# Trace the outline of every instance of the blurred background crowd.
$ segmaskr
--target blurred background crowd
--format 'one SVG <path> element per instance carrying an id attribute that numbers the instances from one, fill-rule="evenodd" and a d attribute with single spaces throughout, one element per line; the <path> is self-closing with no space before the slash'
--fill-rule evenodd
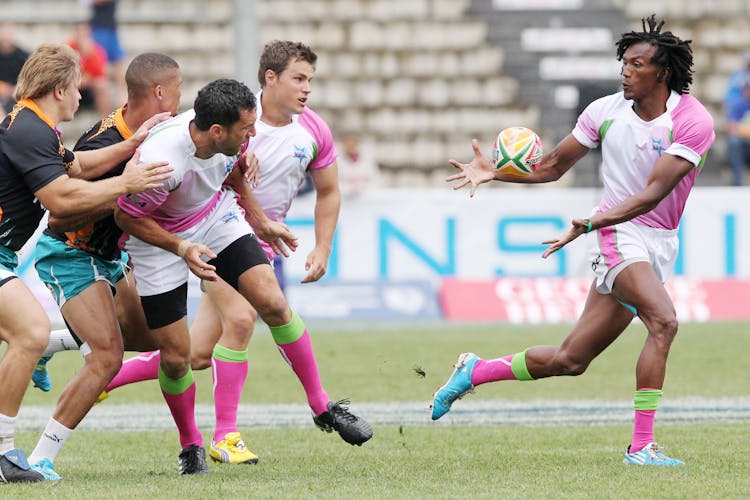
<path id="1" fill-rule="evenodd" d="M 12 90 L 18 70 L 28 52 L 43 42 L 67 42 L 81 53 L 84 73 L 82 107 L 74 121 L 63 127 L 63 139 L 71 145 L 83 130 L 125 100 L 123 69 L 137 53 L 158 50 L 178 60 L 184 77 L 182 108 L 189 108 L 199 87 L 218 77 L 243 78 L 254 90 L 258 47 L 275 38 L 297 40 L 311 45 L 319 57 L 310 105 L 329 122 L 338 141 L 344 195 L 355 196 L 367 186 L 394 187 L 441 187 L 450 169 L 447 158 L 469 159 L 469 140 L 475 136 L 488 151 L 495 134 L 504 127 L 520 125 L 535 129 L 550 147 L 569 132 L 579 111 L 594 99 L 619 89 L 619 68 L 613 44 L 623 32 L 639 27 L 640 19 L 652 13 L 667 19 L 667 27 L 684 39 L 693 39 L 696 73 L 692 91 L 713 113 L 718 136 L 698 185 L 743 185 L 750 161 L 750 5 L 747 0 L 373 0 L 1 0 L 0 5 L 0 102 L 6 111 L 12 106 Z M 597 156 L 590 155 L 561 181 L 567 186 L 598 186 Z"/>

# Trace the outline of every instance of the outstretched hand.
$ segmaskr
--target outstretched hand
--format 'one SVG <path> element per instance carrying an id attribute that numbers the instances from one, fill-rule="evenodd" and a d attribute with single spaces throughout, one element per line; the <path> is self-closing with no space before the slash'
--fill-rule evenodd
<path id="1" fill-rule="evenodd" d="M 269 245 L 276 255 L 282 255 L 289 258 L 290 251 L 295 251 L 298 246 L 298 238 L 287 225 L 281 222 L 274 221 L 270 221 L 261 227 L 253 227 L 257 237 L 265 241 Z"/>
<path id="2" fill-rule="evenodd" d="M 470 197 L 473 197 L 479 185 L 494 179 L 495 171 L 492 167 L 487 159 L 480 150 L 477 140 L 473 139 L 471 144 L 474 152 L 474 158 L 470 163 L 466 164 L 461 163 L 453 159 L 448 160 L 452 165 L 462 172 L 452 175 L 446 178 L 446 182 L 452 182 L 457 181 L 453 186 L 454 191 L 460 189 L 470 183 Z"/>
<path id="3" fill-rule="evenodd" d="M 546 258 L 553 253 L 562 248 L 567 244 L 575 239 L 579 236 L 587 232 L 589 221 L 585 219 L 574 219 L 570 228 L 556 239 L 548 240 L 541 242 L 546 245 L 551 245 L 542 253 L 542 258 Z"/>

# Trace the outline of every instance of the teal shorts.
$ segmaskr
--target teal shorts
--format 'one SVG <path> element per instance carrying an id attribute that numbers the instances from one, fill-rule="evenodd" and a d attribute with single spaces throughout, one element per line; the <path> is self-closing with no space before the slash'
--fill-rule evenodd
<path id="1" fill-rule="evenodd" d="M 112 261 L 100 258 L 85 251 L 75 248 L 47 235 L 43 234 L 37 244 L 35 266 L 40 279 L 52 293 L 60 307 L 67 301 L 83 291 L 97 281 L 107 281 L 111 287 L 124 277 L 125 263 L 121 260 Z"/>
<path id="2" fill-rule="evenodd" d="M 18 264 L 17 253 L 4 246 L 0 245 L 0 286 L 13 278 L 17 278 L 16 271 Z"/>

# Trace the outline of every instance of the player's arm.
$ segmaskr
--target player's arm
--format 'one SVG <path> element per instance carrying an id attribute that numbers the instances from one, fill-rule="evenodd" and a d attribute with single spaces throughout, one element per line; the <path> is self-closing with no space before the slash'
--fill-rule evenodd
<path id="1" fill-rule="evenodd" d="M 48 226 L 53 230 L 59 232 L 64 232 L 75 231 L 81 228 L 88 226 L 113 214 L 117 202 L 113 201 L 93 209 L 85 214 L 58 217 L 51 214 L 48 219 Z"/>
<path id="2" fill-rule="evenodd" d="M 653 210 L 677 185 L 696 165 L 684 158 L 666 153 L 664 153 L 655 164 L 644 189 L 628 198 L 619 204 L 606 211 L 598 213 L 590 218 L 592 229 L 614 225 L 626 221 Z"/>
<path id="3" fill-rule="evenodd" d="M 308 274 L 300 281 L 304 283 L 317 281 L 326 273 L 330 254 L 332 249 L 333 240 L 341 204 L 341 196 L 339 184 L 337 163 L 335 162 L 327 168 L 310 170 L 310 174 L 316 191 L 316 203 L 314 212 L 315 246 L 306 259 L 305 268 Z"/>
<path id="4" fill-rule="evenodd" d="M 472 140 L 472 146 L 474 153 L 474 157 L 470 163 L 464 164 L 452 159 L 448 161 L 461 172 L 445 178 L 447 182 L 456 182 L 453 186 L 454 191 L 470 184 L 470 196 L 473 196 L 480 184 L 494 180 L 506 182 L 521 183 L 543 183 L 556 181 L 590 150 L 583 145 L 571 134 L 563 139 L 550 153 L 545 154 L 535 172 L 528 176 L 520 177 L 501 173 L 491 165 L 489 159 L 482 153 L 476 140 Z"/>
<path id="5" fill-rule="evenodd" d="M 240 168 L 235 167 L 224 183 L 230 187 L 237 193 L 238 202 L 245 212 L 245 218 L 259 238 L 267 242 L 273 251 L 278 255 L 289 256 L 289 250 L 295 251 L 298 245 L 297 238 L 287 225 L 281 222 L 274 221 L 268 218 L 252 192 L 249 182 Z"/>
<path id="6" fill-rule="evenodd" d="M 162 186 L 164 180 L 169 179 L 172 168 L 167 166 L 166 162 L 157 162 L 138 165 L 139 154 L 137 152 L 126 166 L 122 175 L 92 182 L 63 175 L 50 182 L 35 192 L 35 195 L 50 214 L 59 217 L 82 214 L 116 199 L 122 195 L 141 192 Z"/>
<path id="7" fill-rule="evenodd" d="M 545 258 L 582 234 L 597 229 L 618 224 L 632 219 L 654 209 L 695 166 L 688 160 L 665 152 L 656 162 L 648 180 L 646 187 L 641 191 L 629 197 L 619 204 L 603 212 L 599 212 L 589 219 L 573 219 L 571 228 L 556 240 L 543 241 L 551 246 L 541 255 Z"/>
<path id="8" fill-rule="evenodd" d="M 167 119 L 172 115 L 168 112 L 164 112 L 155 115 L 144 122 L 130 138 L 102 148 L 82 151 L 75 151 L 76 159 L 68 175 L 86 179 L 91 179 L 99 177 L 124 161 L 128 160 L 148 135 L 149 128 Z"/>
<path id="9" fill-rule="evenodd" d="M 149 244 L 156 246 L 179 256 L 185 260 L 191 272 L 201 279 L 215 282 L 218 278 L 215 272 L 215 267 L 204 262 L 202 255 L 210 259 L 216 258 L 216 254 L 205 245 L 182 239 L 178 236 L 164 229 L 149 215 L 134 215 L 123 209 L 123 204 L 118 204 L 114 212 L 116 222 L 122 230 Z"/>

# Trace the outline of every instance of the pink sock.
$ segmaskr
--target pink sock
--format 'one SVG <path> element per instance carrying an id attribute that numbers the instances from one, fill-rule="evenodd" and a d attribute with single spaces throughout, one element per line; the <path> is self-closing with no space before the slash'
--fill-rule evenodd
<path id="1" fill-rule="evenodd" d="M 487 360 L 479 359 L 474 366 L 471 376 L 472 381 L 472 385 L 476 386 L 484 383 L 503 380 L 516 380 L 517 378 L 511 370 L 511 361 L 514 355 L 509 355 L 504 357 L 491 360 Z"/>
<path id="2" fill-rule="evenodd" d="M 168 405 L 179 432 L 179 436 L 182 449 L 192 445 L 203 446 L 202 434 L 198 428 L 195 419 L 195 401 L 196 385 L 194 381 L 183 393 L 177 394 L 169 394 L 162 390 L 162 393 Z"/>
<path id="3" fill-rule="evenodd" d="M 146 380 L 153 380 L 158 378 L 158 370 L 160 362 L 160 351 L 147 352 L 128 359 L 124 361 L 120 370 L 112 380 L 104 389 L 109 392 L 121 386 Z"/>
<path id="4" fill-rule="evenodd" d="M 216 423 L 213 440 L 215 444 L 224 439 L 228 432 L 237 432 L 237 409 L 248 371 L 248 361 L 239 362 L 222 360 L 212 357 L 212 374 L 214 382 L 213 389 L 216 419 Z"/>
<path id="5" fill-rule="evenodd" d="M 327 405 L 330 399 L 321 384 L 316 361 L 309 335 L 307 329 L 305 329 L 303 335 L 295 341 L 285 344 L 276 344 L 282 355 L 293 370 L 302 384 L 310 407 L 316 416 L 328 410 Z"/>
<path id="6" fill-rule="evenodd" d="M 630 448 L 630 453 L 635 453 L 643 449 L 648 444 L 655 441 L 654 434 L 654 422 L 656 410 L 635 410 L 634 427 L 632 440 Z"/>

